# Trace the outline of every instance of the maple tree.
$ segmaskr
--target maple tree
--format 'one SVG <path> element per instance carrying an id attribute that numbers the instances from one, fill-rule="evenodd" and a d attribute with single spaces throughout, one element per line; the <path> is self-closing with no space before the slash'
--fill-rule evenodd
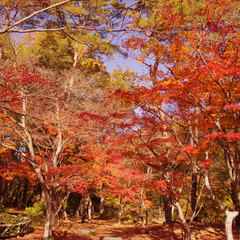
<path id="1" fill-rule="evenodd" d="M 55 217 L 61 207 L 60 201 L 66 193 L 66 187 L 67 185 L 58 181 L 61 175 L 57 174 L 57 168 L 63 165 L 67 165 L 73 161 L 77 162 L 78 158 L 71 156 L 66 159 L 62 153 L 64 151 L 69 154 L 72 153 L 64 149 L 70 144 L 81 134 L 82 139 L 87 133 L 87 128 L 82 126 L 82 130 L 80 130 L 81 121 L 76 112 L 64 103 L 64 91 L 54 84 L 43 80 L 40 76 L 22 69 L 11 69 L 7 71 L 1 69 L 1 74 L 6 88 L 13 89 L 13 93 L 7 96 L 7 100 L 4 94 L 1 99 L 1 121 L 2 127 L 6 129 L 1 142 L 1 147 L 10 149 L 19 154 L 21 157 L 20 161 L 22 165 L 28 163 L 34 170 L 45 196 L 47 204 L 47 215 L 44 235 L 44 239 L 50 239 L 52 232 Z M 17 141 L 21 142 L 22 146 L 19 150 L 16 145 Z M 6 136 L 7 129 L 11 129 Z M 84 169 L 84 165 L 80 166 Z M 5 171 L 9 171 L 8 167 Z"/>
<path id="2" fill-rule="evenodd" d="M 4 160 L 2 171 L 3 175 L 7 180 L 7 176 L 18 176 L 19 167 L 26 168 L 22 173 L 26 178 L 29 175 L 23 173 L 32 169 L 34 170 L 43 192 L 47 203 L 47 215 L 44 235 L 44 239 L 50 239 L 51 236 L 55 218 L 60 211 L 63 203 L 72 191 L 79 193 L 83 196 L 89 195 L 89 203 L 91 200 L 91 193 L 97 191 L 103 185 L 107 187 L 112 184 L 110 192 L 116 191 L 119 182 L 118 177 L 123 168 L 120 163 L 116 162 L 117 157 L 114 152 L 105 152 L 107 148 L 102 150 L 101 141 L 106 137 L 107 133 L 112 131 L 107 125 L 107 118 L 99 115 L 88 112 L 83 112 L 73 104 L 65 98 L 66 93 L 57 80 L 55 82 L 46 81 L 39 75 L 30 72 L 23 68 L 14 68 L 7 70 L 1 70 L 3 93 L 1 96 L 1 120 L 2 128 L 1 151 L 11 151 L 19 155 L 19 164 L 18 169 L 15 163 L 11 163 L 9 158 L 3 154 Z M 110 168 L 119 169 L 116 177 Z M 21 148 L 17 147 L 20 141 Z M 91 213 L 89 213 L 89 221 L 91 218 Z M 11 170 L 9 167 L 10 163 L 12 166 Z M 49 75 L 47 79 L 52 79 Z"/>
<path id="3" fill-rule="evenodd" d="M 135 90 L 127 92 L 117 91 L 119 98 L 128 105 L 133 103 L 140 108 L 143 114 L 148 113 L 164 124 L 167 132 L 173 136 L 181 148 L 192 167 L 192 208 L 196 208 L 197 182 L 198 176 L 202 175 L 205 179 L 205 184 L 213 199 L 226 215 L 226 234 L 228 239 L 232 239 L 231 225 L 233 220 L 239 213 L 239 189 L 239 168 L 238 164 L 239 154 L 239 90 L 239 61 L 238 16 L 235 10 L 238 5 L 238 1 L 222 1 L 218 3 L 207 1 L 189 1 L 185 3 L 177 1 L 169 2 L 155 2 L 148 1 L 132 15 L 134 20 L 132 26 L 141 30 L 141 35 L 131 37 L 125 41 L 125 47 L 133 51 L 138 61 L 144 64 L 149 71 L 149 77 L 139 76 L 140 85 Z M 212 146 L 217 147 L 223 151 L 221 157 L 226 161 L 225 170 L 229 175 L 232 201 L 235 211 L 230 211 L 226 204 L 216 199 L 209 182 L 209 168 L 214 164 L 210 156 L 214 152 Z M 185 132 L 185 137 L 181 139 L 182 133 Z"/>
<path id="4" fill-rule="evenodd" d="M 200 193 L 197 199 L 197 208 L 192 211 L 192 213 L 188 213 L 191 222 L 187 223 L 183 209 L 178 202 L 185 200 L 184 194 L 187 193 L 186 201 L 188 201 L 189 184 L 188 185 L 190 161 L 186 160 L 182 155 L 182 150 L 175 138 L 172 128 L 176 128 L 176 124 L 166 121 L 163 123 L 155 116 L 152 115 L 146 111 L 137 116 L 134 114 L 127 117 L 125 124 L 121 125 L 126 132 L 122 137 L 121 146 L 127 145 L 123 154 L 128 160 L 128 164 L 131 165 L 140 172 L 138 181 L 141 185 L 141 207 L 147 214 L 147 207 L 144 202 L 148 200 L 145 193 L 146 189 L 150 189 L 160 196 L 165 196 L 164 201 L 164 207 L 166 222 L 172 225 L 172 217 L 171 215 L 172 209 L 176 208 L 179 213 L 179 216 L 183 224 L 183 228 L 187 236 L 190 235 L 190 230 L 189 225 L 192 221 L 194 217 L 198 215 L 201 208 L 201 195 Z M 178 138 L 184 141 L 184 134 Z M 187 207 L 186 212 L 189 211 Z"/>
<path id="5" fill-rule="evenodd" d="M 126 203 L 133 202 L 138 202 L 140 190 L 139 180 L 143 177 L 141 172 L 131 168 L 122 154 L 119 145 L 121 142 L 119 139 L 119 123 L 123 120 L 118 118 L 116 113 L 111 113 L 107 116 L 103 117 L 85 113 L 84 116 L 91 120 L 96 124 L 97 123 L 99 131 L 98 134 L 91 137 L 90 143 L 82 148 L 88 150 L 82 155 L 86 159 L 91 159 L 92 163 L 92 168 L 87 170 L 88 180 L 88 186 L 90 187 L 91 191 L 96 193 L 103 199 L 109 196 L 115 197 L 117 199 L 119 211 L 118 214 L 118 222 L 120 223 L 125 211 Z"/>

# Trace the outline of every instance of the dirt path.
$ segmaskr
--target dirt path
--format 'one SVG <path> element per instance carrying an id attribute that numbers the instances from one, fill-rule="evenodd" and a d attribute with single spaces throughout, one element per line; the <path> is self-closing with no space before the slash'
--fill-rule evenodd
<path id="1" fill-rule="evenodd" d="M 120 237 L 124 240 L 181 240 L 181 229 L 179 224 L 175 224 L 173 229 L 166 225 L 151 225 L 144 228 L 138 225 L 128 224 L 124 224 L 118 225 L 111 221 L 94 220 L 93 223 L 85 223 L 83 224 L 78 221 L 74 222 L 75 223 L 66 222 L 59 228 L 54 231 L 54 240 L 98 240 L 105 236 Z M 223 227 L 213 227 L 200 224 L 196 224 L 193 228 L 193 240 L 222 240 L 226 239 Z M 33 232 L 20 238 L 16 238 L 16 240 L 41 240 L 43 233 L 43 228 L 37 227 L 39 228 L 34 228 Z M 77 231 L 84 231 L 85 229 L 91 232 L 89 233 L 80 233 Z"/>

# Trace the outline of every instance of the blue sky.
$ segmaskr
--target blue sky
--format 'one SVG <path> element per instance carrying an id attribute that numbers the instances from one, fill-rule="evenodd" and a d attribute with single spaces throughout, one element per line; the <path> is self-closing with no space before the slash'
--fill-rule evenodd
<path id="1" fill-rule="evenodd" d="M 105 59 L 104 62 L 106 66 L 108 71 L 111 72 L 113 72 L 111 71 L 119 66 L 124 70 L 129 66 L 129 67 L 132 71 L 136 72 L 140 75 L 145 72 L 146 72 L 146 69 L 144 65 L 139 63 L 139 62 L 134 59 L 133 60 L 130 56 L 126 58 L 118 54 L 115 54 L 114 59 Z"/>
<path id="2" fill-rule="evenodd" d="M 126 58 L 119 54 L 115 54 L 114 59 L 104 59 L 104 62 L 109 72 L 113 72 L 111 71 L 119 66 L 124 70 L 126 70 L 127 67 L 130 67 L 130 71 L 131 70 L 139 74 L 140 75 L 144 73 L 146 73 L 146 67 L 145 65 L 140 63 L 134 59 L 130 56 Z M 120 46 L 122 46 L 123 41 L 127 39 L 126 38 L 131 36 L 132 35 L 131 33 L 125 34 L 120 33 L 119 35 L 113 38 L 110 35 L 110 39 L 112 38 L 113 45 L 114 44 Z M 139 1 L 135 0 L 124 0 L 126 1 L 122 1 L 128 6 L 129 6 Z M 136 36 L 136 33 L 134 33 L 134 36 Z M 136 54 L 136 51 L 133 52 Z M 139 53 L 140 55 L 140 50 Z"/>

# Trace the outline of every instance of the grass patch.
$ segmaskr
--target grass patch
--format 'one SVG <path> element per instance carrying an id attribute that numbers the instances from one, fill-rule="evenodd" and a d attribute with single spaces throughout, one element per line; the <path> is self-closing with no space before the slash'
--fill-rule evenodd
<path id="1" fill-rule="evenodd" d="M 89 235 L 93 236 L 97 236 L 97 232 L 93 231 L 94 232 L 90 232 Z"/>

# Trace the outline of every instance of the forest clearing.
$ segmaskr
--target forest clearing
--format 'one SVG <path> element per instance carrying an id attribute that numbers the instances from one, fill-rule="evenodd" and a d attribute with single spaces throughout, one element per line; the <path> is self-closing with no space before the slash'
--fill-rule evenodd
<path id="1" fill-rule="evenodd" d="M 0 237 L 11 238 L 19 236 L 23 239 L 103 239 L 108 236 L 132 240 L 169 239 L 189 240 L 202 239 L 217 239 L 240 240 L 240 0 L 234 0 L 24 0 L 12 1 L 0 0 Z"/>

